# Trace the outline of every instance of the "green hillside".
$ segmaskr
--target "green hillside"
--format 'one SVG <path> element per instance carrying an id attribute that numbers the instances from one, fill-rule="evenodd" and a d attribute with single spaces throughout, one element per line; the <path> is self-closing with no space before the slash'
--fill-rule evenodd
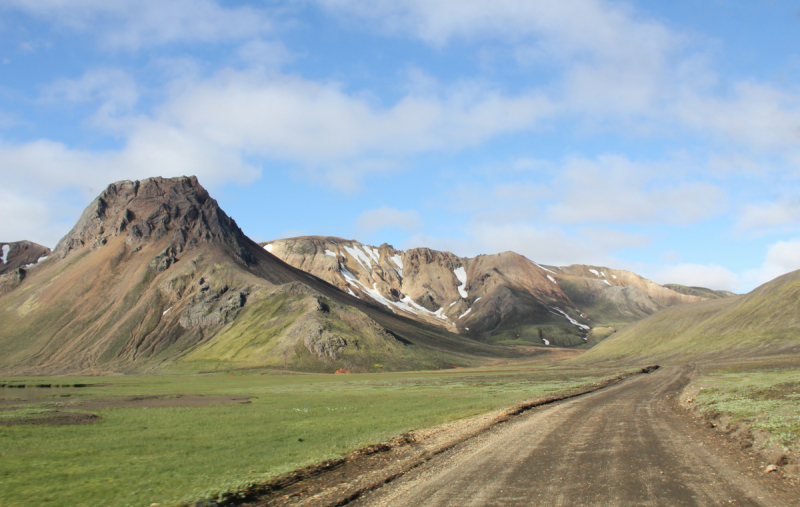
<path id="1" fill-rule="evenodd" d="M 733 292 L 721 290 L 714 290 L 702 287 L 688 286 L 677 284 L 665 284 L 664 287 L 672 290 L 681 294 L 697 296 L 708 299 L 717 299 L 735 296 Z"/>
<path id="2" fill-rule="evenodd" d="M 582 363 L 643 359 L 665 361 L 717 357 L 738 357 L 748 355 L 768 355 L 800 351 L 800 271 L 794 271 L 762 285 L 747 295 L 731 297 L 672 307 L 626 327 L 576 360 Z"/>

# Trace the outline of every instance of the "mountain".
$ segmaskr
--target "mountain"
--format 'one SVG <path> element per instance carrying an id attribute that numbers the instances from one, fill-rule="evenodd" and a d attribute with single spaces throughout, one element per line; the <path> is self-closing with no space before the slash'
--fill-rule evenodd
<path id="1" fill-rule="evenodd" d="M 469 258 L 424 248 L 401 251 L 386 244 L 376 247 L 341 238 L 313 236 L 284 239 L 260 243 L 262 247 L 287 263 L 327 282 L 356 297 L 378 303 L 397 314 L 444 328 L 449 331 L 481 341 L 505 344 L 543 344 L 566 347 L 588 347 L 610 335 L 618 327 L 651 315 L 673 305 L 701 301 L 703 297 L 676 292 L 630 272 L 595 266 L 574 265 L 563 267 L 541 265 L 513 252 Z"/>
<path id="2" fill-rule="evenodd" d="M 718 290 L 714 290 L 702 287 L 689 287 L 677 284 L 665 284 L 664 287 L 665 287 L 679 293 L 689 295 L 693 295 L 701 297 L 705 299 L 717 299 L 735 296 L 736 294 L 730 291 Z"/>
<path id="3" fill-rule="evenodd" d="M 86 209 L 73 229 L 58 243 L 51 256 L 29 268 L 0 275 L 0 372 L 30 374 L 186 371 L 266 367 L 330 372 L 343 368 L 355 371 L 401 370 L 471 365 L 490 357 L 506 357 L 515 353 L 509 349 L 480 343 L 427 324 L 401 317 L 344 293 L 321 280 L 288 265 L 246 237 L 193 176 L 169 179 L 155 178 L 110 184 Z"/>
<path id="4" fill-rule="evenodd" d="M 633 358 L 648 361 L 682 361 L 687 359 L 751 357 L 761 355 L 774 355 L 800 352 L 800 271 L 794 271 L 773 280 L 753 290 L 749 294 L 704 301 L 696 304 L 673 307 L 630 325 L 580 357 L 579 362 L 627 361 Z"/>
<path id="5" fill-rule="evenodd" d="M 28 241 L 18 241 L 20 242 L 0 243 L 0 275 L 19 269 L 24 269 L 38 262 L 45 259 L 51 254 L 51 250 L 44 246 Z"/>

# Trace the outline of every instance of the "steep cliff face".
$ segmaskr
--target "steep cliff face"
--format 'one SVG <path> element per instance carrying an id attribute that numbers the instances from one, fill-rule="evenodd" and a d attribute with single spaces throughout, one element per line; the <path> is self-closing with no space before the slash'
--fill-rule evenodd
<path id="1" fill-rule="evenodd" d="M 213 370 L 222 368 L 271 367 L 315 371 L 397 369 L 436 368 L 451 364 L 470 364 L 476 355 L 506 353 L 415 322 L 409 323 L 350 296 L 282 262 L 246 237 L 233 220 L 225 214 L 194 177 L 124 181 L 111 184 L 87 207 L 77 224 L 58 244 L 50 258 L 26 269 L 15 269 L 0 277 L 0 372 L 43 373 L 173 370 Z M 384 262 L 382 275 L 391 281 L 392 264 Z M 387 283 L 380 288 L 390 294 Z"/>
<path id="2" fill-rule="evenodd" d="M 513 252 L 467 258 L 425 248 L 400 251 L 386 244 L 376 247 L 345 239 L 330 237 L 300 237 L 261 243 L 265 249 L 288 263 L 357 297 L 374 302 L 400 314 L 478 339 L 508 343 L 533 343 L 568 346 L 585 346 L 590 329 L 596 327 L 614 327 L 640 319 L 673 305 L 699 301 L 700 297 L 678 293 L 630 272 L 602 267 L 578 265 L 563 267 L 541 265 Z"/>

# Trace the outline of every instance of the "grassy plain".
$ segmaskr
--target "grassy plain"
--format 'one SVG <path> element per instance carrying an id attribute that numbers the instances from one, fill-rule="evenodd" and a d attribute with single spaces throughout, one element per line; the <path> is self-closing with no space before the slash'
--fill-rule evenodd
<path id="1" fill-rule="evenodd" d="M 797 450 L 800 449 L 800 365 L 797 358 L 782 360 L 776 359 L 757 365 L 750 363 L 743 363 L 718 367 L 699 377 L 696 382 L 703 387 L 694 398 L 694 403 L 698 404 L 701 412 L 710 412 L 730 415 L 732 423 L 741 422 L 746 423 L 750 428 L 767 432 L 771 436 L 762 444 L 766 446 L 777 444 Z"/>
<path id="2" fill-rule="evenodd" d="M 401 433 L 469 417 L 547 393 L 569 390 L 612 372 L 599 369 L 552 369 L 540 366 L 515 367 L 427 372 L 348 375 L 283 375 L 261 372 L 205 375 L 25 378 L 0 379 L 0 383 L 45 384 L 93 384 L 80 389 L 0 389 L 0 422 L 14 418 L 35 417 L 52 410 L 90 412 L 103 417 L 98 423 L 79 425 L 0 425 L 0 506 L 123 506 L 174 505 L 237 489 L 244 484 L 266 480 L 286 472 L 319 461 L 340 456 L 362 446 L 388 439 Z M 250 404 L 215 404 L 203 406 L 134 407 L 121 404 L 97 410 L 81 410 L 80 405 L 154 395 L 168 398 L 185 395 L 252 397 Z"/>

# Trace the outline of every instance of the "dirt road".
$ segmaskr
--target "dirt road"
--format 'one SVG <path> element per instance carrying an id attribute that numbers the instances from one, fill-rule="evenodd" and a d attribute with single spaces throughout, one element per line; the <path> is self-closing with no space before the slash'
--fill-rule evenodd
<path id="1" fill-rule="evenodd" d="M 776 482 L 762 476 L 752 465 L 741 460 L 741 453 L 715 448 L 711 436 L 687 423 L 673 409 L 674 396 L 688 380 L 688 369 L 663 368 L 593 394 L 534 410 L 440 455 L 383 487 L 366 494 L 348 506 L 481 506 L 518 505 L 556 506 L 693 506 L 719 505 L 766 506 L 800 505 L 796 493 L 775 490 Z"/>

